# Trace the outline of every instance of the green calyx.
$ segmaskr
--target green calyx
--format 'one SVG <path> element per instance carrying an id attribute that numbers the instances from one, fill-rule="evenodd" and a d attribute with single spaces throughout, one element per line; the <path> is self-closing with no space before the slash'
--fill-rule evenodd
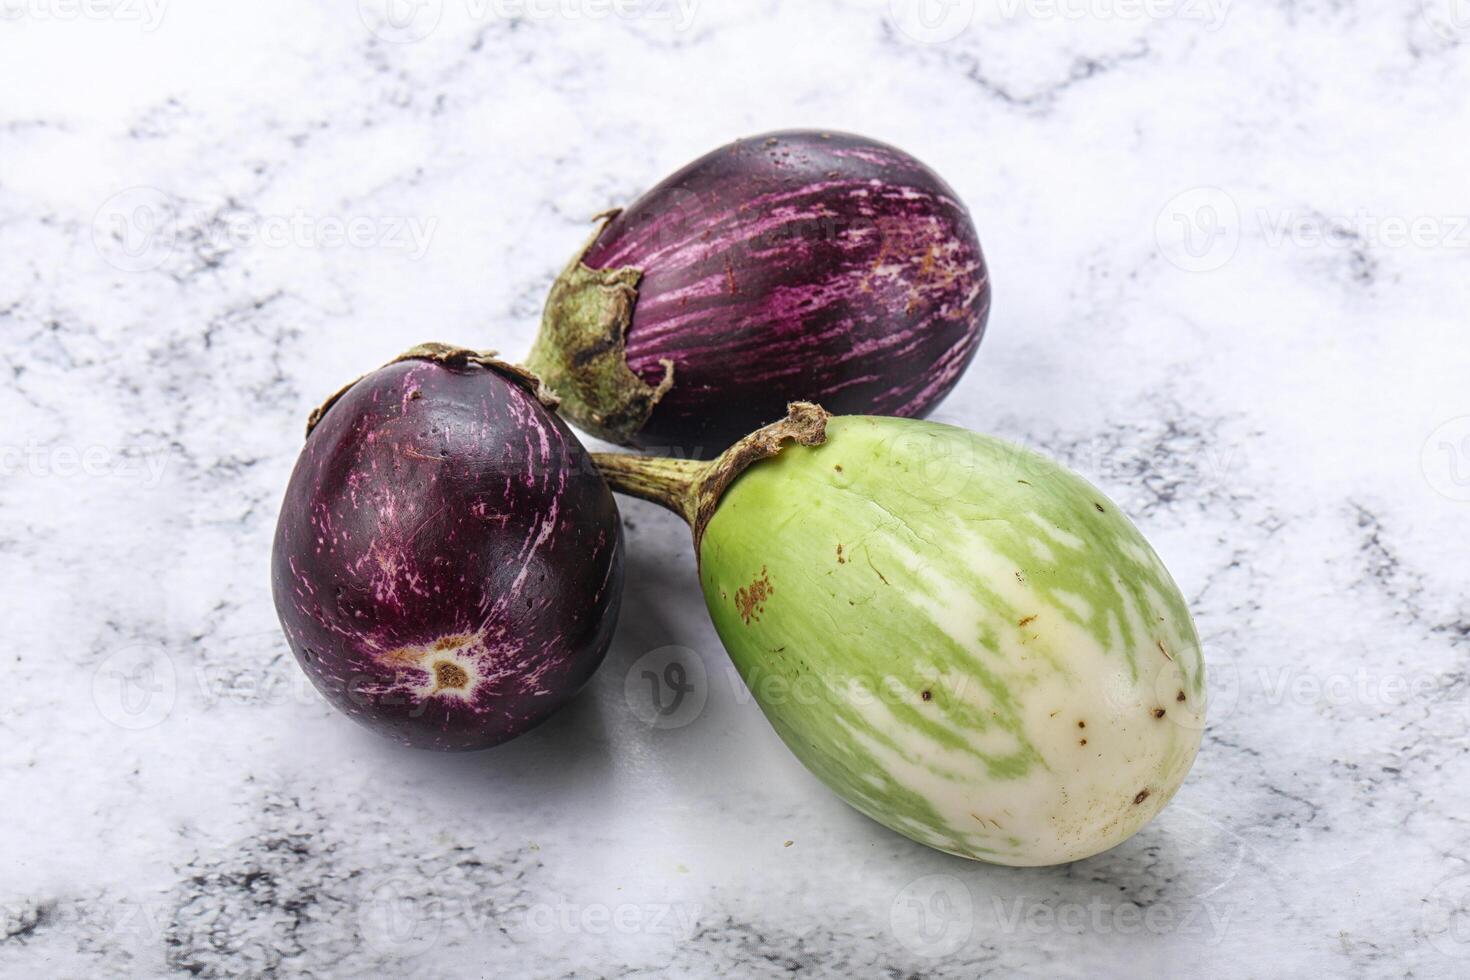
<path id="1" fill-rule="evenodd" d="M 674 384 L 673 362 L 664 360 L 665 375 L 655 387 L 647 384 L 633 372 L 627 361 L 626 338 L 637 302 L 642 270 L 631 267 L 594 270 L 581 261 L 618 211 L 603 215 L 597 230 L 555 282 L 544 310 L 541 329 L 525 364 L 560 396 L 562 413 L 587 432 L 611 442 L 627 445 L 646 423 L 655 406 Z"/>

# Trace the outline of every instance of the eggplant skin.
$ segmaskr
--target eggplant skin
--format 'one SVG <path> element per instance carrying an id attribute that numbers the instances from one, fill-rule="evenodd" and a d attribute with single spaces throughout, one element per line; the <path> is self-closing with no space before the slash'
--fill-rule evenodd
<path id="1" fill-rule="evenodd" d="M 1130 838 L 1158 814 L 1180 788 L 1196 757 L 1205 728 L 1208 696 L 1201 644 L 1184 595 L 1139 529 L 1101 491 L 1050 459 L 993 438 L 933 422 L 850 417 L 829 419 L 821 445 L 791 445 L 746 469 L 721 498 L 699 546 L 701 582 L 711 617 L 732 661 L 781 738 L 808 769 L 859 811 L 915 841 L 962 857 L 1011 866 L 1051 866 L 1091 857 Z"/>
<path id="2" fill-rule="evenodd" d="M 756 428 L 783 417 L 791 400 L 815 401 L 832 413 L 924 417 L 948 394 L 976 354 L 991 307 L 989 275 L 972 219 L 955 192 L 933 171 L 901 150 L 863 137 L 833 132 L 785 131 L 749 138 L 721 148 L 672 175 L 611 221 L 582 259 L 592 269 L 634 267 L 643 273 L 626 343 L 629 368 L 646 384 L 657 386 L 671 361 L 674 381 L 633 441 L 646 449 L 710 458 Z"/>
<path id="3" fill-rule="evenodd" d="M 624 572 L 620 518 L 609 490 L 572 432 L 522 384 L 492 369 L 408 359 L 381 369 L 346 391 L 313 429 L 291 479 L 278 525 L 273 556 L 273 594 L 286 637 L 301 667 L 331 704 L 369 728 L 409 746 L 445 751 L 477 750 L 497 745 L 536 726 L 584 686 L 608 650 L 619 609 Z"/>

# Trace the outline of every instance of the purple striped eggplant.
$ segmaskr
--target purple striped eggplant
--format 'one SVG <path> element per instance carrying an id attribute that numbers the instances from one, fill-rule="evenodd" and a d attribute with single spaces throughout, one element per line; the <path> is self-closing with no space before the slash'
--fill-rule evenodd
<path id="1" fill-rule="evenodd" d="M 970 215 L 951 188 L 925 165 L 893 147 L 852 135 L 792 130 L 735 142 L 685 166 L 622 212 L 613 212 L 554 284 L 528 364 L 562 398 L 562 411 L 582 429 L 613 442 L 687 456 L 711 457 L 759 426 L 783 417 L 790 400 L 818 401 L 836 413 L 923 417 L 951 390 L 979 347 L 991 296 L 987 269 Z"/>
<path id="2" fill-rule="evenodd" d="M 534 727 L 583 687 L 607 652 L 620 604 L 623 575 L 621 524 L 610 490 L 533 375 L 481 354 L 426 344 L 342 391 L 313 416 L 306 445 L 291 479 L 277 528 L 273 559 L 273 594 L 286 637 L 301 666 L 328 701 L 359 722 L 404 744 L 443 751 L 478 750 L 504 742 Z"/>

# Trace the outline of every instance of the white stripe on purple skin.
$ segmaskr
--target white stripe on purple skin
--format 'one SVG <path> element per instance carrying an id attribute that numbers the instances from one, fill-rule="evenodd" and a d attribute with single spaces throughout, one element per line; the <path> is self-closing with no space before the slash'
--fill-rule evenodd
<path id="1" fill-rule="evenodd" d="M 990 290 L 985 262 L 969 214 L 949 186 L 919 161 L 892 147 L 847 134 L 798 131 L 755 137 L 720 149 L 671 176 L 611 222 L 583 259 L 592 268 L 631 266 L 644 271 L 627 340 L 628 365 L 650 386 L 663 378 L 665 358 L 675 364 L 675 382 L 637 437 L 637 445 L 673 453 L 712 455 L 761 425 L 783 416 L 788 401 L 811 400 L 838 414 L 924 416 L 951 390 L 979 347 L 989 310 Z"/>
<path id="2" fill-rule="evenodd" d="M 582 688 L 606 653 L 620 606 L 623 570 L 620 521 L 610 493 L 570 430 L 523 387 L 493 369 L 406 360 L 363 379 L 332 407 L 309 438 L 290 483 L 277 531 L 273 571 L 276 605 L 290 645 L 303 669 L 332 704 L 370 728 L 406 744 L 445 751 L 483 749 L 523 734 Z"/>

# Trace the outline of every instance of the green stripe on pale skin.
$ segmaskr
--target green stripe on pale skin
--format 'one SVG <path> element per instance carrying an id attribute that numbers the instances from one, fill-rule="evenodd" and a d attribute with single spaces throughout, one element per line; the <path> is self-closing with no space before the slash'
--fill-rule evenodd
<path id="1" fill-rule="evenodd" d="M 1043 458 L 1000 441 L 935 423 L 873 418 L 832 418 L 821 447 L 787 446 L 777 457 L 755 463 L 728 488 L 702 537 L 701 581 L 714 623 L 735 664 L 779 734 L 808 768 L 861 812 L 916 840 L 962 856 L 1015 865 L 1051 864 L 1092 855 L 1127 839 L 1158 812 L 1178 788 L 1197 751 L 1204 712 L 1204 676 L 1198 641 L 1184 601 L 1152 549 L 1114 504 L 1089 484 Z M 772 588 L 759 610 L 738 600 L 762 580 Z"/>

